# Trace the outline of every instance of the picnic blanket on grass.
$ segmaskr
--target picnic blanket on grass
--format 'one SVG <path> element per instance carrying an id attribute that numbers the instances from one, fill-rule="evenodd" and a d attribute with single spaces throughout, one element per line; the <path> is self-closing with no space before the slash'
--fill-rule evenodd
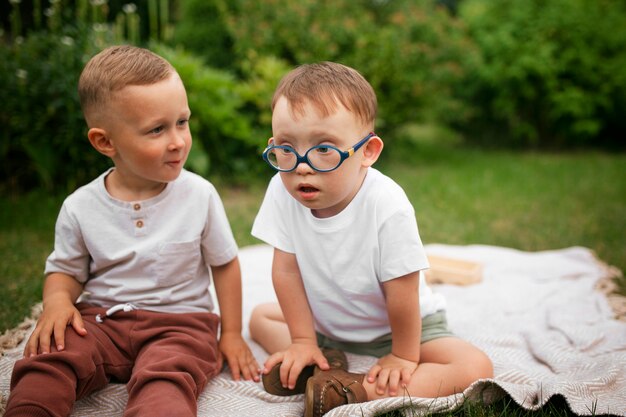
<path id="1" fill-rule="evenodd" d="M 456 409 L 469 399 L 489 402 L 508 394 L 521 406 L 530 410 L 538 409 L 556 394 L 564 397 L 572 411 L 578 415 L 607 414 L 626 416 L 626 322 L 617 320 L 604 291 L 598 291 L 598 284 L 619 272 L 597 260 L 592 251 L 581 247 L 539 252 L 526 252 L 484 245 L 457 246 L 435 244 L 426 246 L 427 253 L 483 263 L 483 278 L 480 283 L 464 286 L 436 284 L 433 289 L 444 294 L 448 302 L 448 318 L 450 326 L 457 335 L 477 345 L 489 355 L 494 364 L 495 375 L 494 379 L 477 381 L 460 394 L 434 399 L 399 397 L 340 407 L 328 413 L 328 417 L 351 416 L 371 416 L 402 408 L 405 415 L 416 415 Z M 233 381 L 228 370 L 224 371 L 210 382 L 199 399 L 198 412 L 199 417 L 257 416 L 302 416 L 304 396 L 280 397 L 267 394 L 260 383 Z M 247 322 L 254 305 L 275 300 L 270 275 L 272 249 L 264 244 L 242 248 L 239 254 L 243 273 L 245 337 L 249 340 Z M 127 399 L 124 384 L 110 384 L 107 388 L 77 402 L 72 417 L 121 416 Z M 0 394 L 3 405 L 8 395 L 11 369 L 23 349 L 23 340 L 19 346 L 4 351 L 0 361 Z M 364 372 L 376 361 L 372 357 L 348 354 L 351 372 Z M 260 364 L 268 355 L 255 343 L 249 342 Z M 33 328 L 27 322 L 22 332 L 27 334 Z"/>

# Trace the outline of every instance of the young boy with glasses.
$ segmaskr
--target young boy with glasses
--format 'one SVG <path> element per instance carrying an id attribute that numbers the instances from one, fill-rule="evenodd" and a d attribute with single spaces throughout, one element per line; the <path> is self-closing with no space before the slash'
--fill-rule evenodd
<path id="1" fill-rule="evenodd" d="M 355 70 L 337 63 L 326 62 L 300 66 L 285 76 L 278 85 L 272 103 L 272 137 L 262 157 L 279 173 L 271 180 L 251 233 L 274 247 L 272 277 L 279 304 L 263 304 L 254 309 L 250 323 L 251 336 L 271 354 L 263 369 L 263 383 L 267 391 L 275 395 L 306 394 L 305 416 L 320 416 L 337 406 L 404 394 L 416 397 L 438 397 L 461 392 L 473 382 L 493 375 L 491 361 L 480 349 L 454 336 L 447 327 L 444 300 L 426 285 L 423 274 L 428 262 L 418 231 L 414 210 L 403 191 L 395 182 L 372 167 L 383 149 L 383 140 L 373 132 L 377 108 L 376 96 L 370 84 Z M 344 351 L 379 357 L 377 362 L 365 375 L 347 372 Z"/>
<path id="2" fill-rule="evenodd" d="M 197 399 L 210 379 L 221 371 L 224 357 L 235 379 L 258 380 L 258 365 L 242 335 L 241 281 L 238 250 L 219 196 L 214 186 L 204 179 L 183 169 L 192 143 L 189 127 L 190 112 L 185 88 L 176 70 L 163 58 L 147 50 L 131 46 L 113 46 L 102 51 L 88 62 L 79 79 L 79 94 L 91 144 L 99 152 L 110 158 L 115 166 L 67 197 L 57 220 L 54 250 L 46 262 L 42 314 L 26 345 L 24 358 L 16 362 L 5 416 L 69 416 L 75 401 L 107 385 L 109 381 L 127 382 L 128 400 L 124 416 L 197 416 Z M 212 276 L 221 317 L 213 312 L 215 305 L 209 291 Z"/>

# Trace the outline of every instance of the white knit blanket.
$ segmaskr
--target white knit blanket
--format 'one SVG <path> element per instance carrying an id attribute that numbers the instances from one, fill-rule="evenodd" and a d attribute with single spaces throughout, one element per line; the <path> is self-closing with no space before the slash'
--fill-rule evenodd
<path id="1" fill-rule="evenodd" d="M 494 379 L 475 382 L 461 394 L 435 399 L 399 397 L 340 407 L 330 412 L 326 416 L 372 416 L 385 411 L 405 408 L 405 415 L 417 415 L 455 409 L 468 399 L 480 399 L 488 402 L 507 394 L 525 409 L 538 409 L 553 395 L 562 395 L 574 413 L 579 415 L 608 414 L 626 416 L 626 322 L 616 321 L 604 295 L 595 289 L 597 282 L 609 273 L 608 268 L 596 259 L 590 250 L 579 247 L 532 253 L 491 246 L 427 245 L 427 253 L 481 262 L 484 266 L 483 282 L 468 286 L 437 285 L 432 288 L 447 297 L 449 324 L 455 333 L 483 349 L 494 362 L 495 375 Z M 227 369 L 209 384 L 199 399 L 198 415 L 202 417 L 281 416 L 302 416 L 304 396 L 278 397 L 265 393 L 260 383 L 233 381 Z M 245 325 L 253 307 L 258 303 L 275 300 L 270 277 L 271 248 L 259 245 L 242 248 L 240 252 L 243 276 Z M 124 384 L 110 384 L 107 388 L 77 402 L 72 417 L 121 416 L 127 397 Z M 7 399 L 12 366 L 22 350 L 23 341 L 17 348 L 6 351 L 0 362 L 0 395 Z M 374 362 L 374 358 L 348 354 L 351 371 L 364 372 Z M 268 355 L 252 341 L 252 348 L 259 362 L 263 362 Z"/>

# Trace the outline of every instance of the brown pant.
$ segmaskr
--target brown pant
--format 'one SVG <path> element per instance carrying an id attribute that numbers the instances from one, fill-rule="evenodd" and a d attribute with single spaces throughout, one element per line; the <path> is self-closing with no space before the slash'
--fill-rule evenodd
<path id="1" fill-rule="evenodd" d="M 191 313 L 177 314 L 150 312 L 145 310 L 121 311 L 108 318 L 102 323 L 97 323 L 94 317 L 98 314 L 104 315 L 105 309 L 82 303 L 78 305 L 88 333 L 83 338 L 68 326 L 66 334 L 66 349 L 60 352 L 53 349 L 51 353 L 23 359 L 16 362 L 12 375 L 10 396 L 4 417 L 21 416 L 69 416 L 75 401 L 105 387 L 110 379 L 121 382 L 127 382 L 128 401 L 124 416 L 197 416 L 197 399 L 209 379 L 221 372 L 222 358 L 217 346 L 218 316 L 212 313 Z"/>

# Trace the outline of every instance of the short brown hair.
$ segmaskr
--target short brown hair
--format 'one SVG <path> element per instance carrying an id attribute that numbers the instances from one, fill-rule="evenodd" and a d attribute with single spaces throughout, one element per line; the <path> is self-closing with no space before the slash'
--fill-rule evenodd
<path id="1" fill-rule="evenodd" d="M 274 94 L 272 102 L 272 111 L 280 97 L 286 98 L 294 114 L 302 114 L 306 102 L 310 102 L 325 118 L 335 110 L 338 103 L 342 104 L 347 110 L 353 113 L 365 124 L 373 127 L 377 111 L 377 100 L 374 90 L 364 77 L 354 69 L 338 63 L 330 62 L 322 62 L 299 66 L 287 74 L 280 82 Z"/>
<path id="2" fill-rule="evenodd" d="M 167 78 L 176 71 L 168 61 L 156 54 L 146 49 L 128 45 L 120 45 L 106 48 L 89 60 L 81 74 L 78 85 L 78 90 L 81 106 L 86 118 L 88 118 L 88 114 L 96 110 L 96 106 L 101 106 L 107 103 L 113 93 L 120 90 L 129 85 L 148 85 L 156 83 Z"/>

